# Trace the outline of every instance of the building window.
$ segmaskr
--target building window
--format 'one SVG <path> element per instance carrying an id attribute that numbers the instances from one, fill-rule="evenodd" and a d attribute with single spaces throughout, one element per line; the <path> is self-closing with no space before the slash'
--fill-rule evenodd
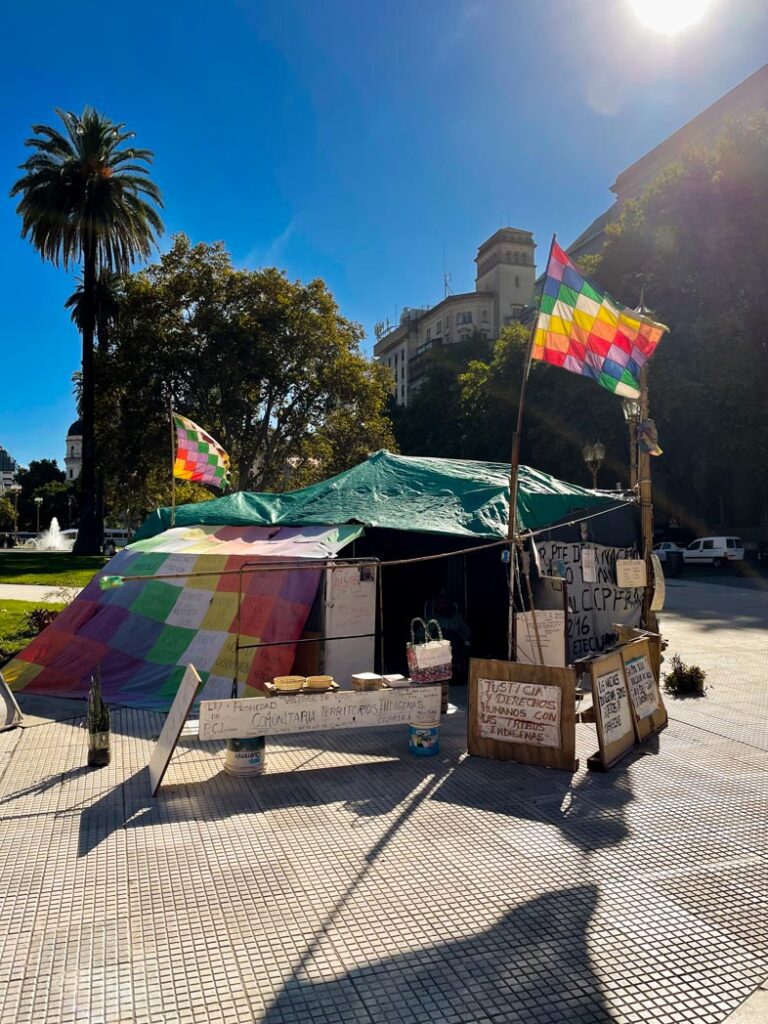
<path id="1" fill-rule="evenodd" d="M 437 320 L 436 330 L 438 334 L 441 332 L 442 326 L 442 320 Z"/>
<path id="2" fill-rule="evenodd" d="M 519 275 L 516 275 L 515 278 L 515 283 L 516 287 L 520 287 L 520 279 Z"/>
<path id="3" fill-rule="evenodd" d="M 405 379 L 405 367 L 404 362 L 401 366 L 401 380 L 404 381 Z"/>
<path id="4" fill-rule="evenodd" d="M 481 318 L 483 322 L 487 322 L 488 320 L 488 311 L 484 309 L 482 312 L 482 316 Z"/>
<path id="5" fill-rule="evenodd" d="M 426 339 L 429 340 L 431 339 L 431 327 L 426 328 Z"/>
<path id="6" fill-rule="evenodd" d="M 405 387 L 404 383 L 401 387 L 401 397 L 404 401 L 405 397 Z"/>
<path id="7" fill-rule="evenodd" d="M 69 472 L 69 478 L 72 479 L 73 475 L 73 471 L 70 467 Z"/>
<path id="8" fill-rule="evenodd" d="M 445 320 L 446 328 L 450 326 L 451 321 L 451 317 L 450 314 L 447 314 Z"/>

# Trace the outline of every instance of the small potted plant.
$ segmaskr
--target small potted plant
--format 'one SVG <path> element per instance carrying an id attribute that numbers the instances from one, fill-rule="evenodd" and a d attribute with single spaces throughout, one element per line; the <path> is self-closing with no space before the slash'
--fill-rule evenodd
<path id="1" fill-rule="evenodd" d="M 664 688 L 667 692 L 676 697 L 686 697 L 690 696 L 699 697 L 704 696 L 705 692 L 704 684 L 706 677 L 705 671 L 698 666 L 685 664 L 679 655 L 675 654 L 671 660 L 671 671 L 664 675 Z"/>

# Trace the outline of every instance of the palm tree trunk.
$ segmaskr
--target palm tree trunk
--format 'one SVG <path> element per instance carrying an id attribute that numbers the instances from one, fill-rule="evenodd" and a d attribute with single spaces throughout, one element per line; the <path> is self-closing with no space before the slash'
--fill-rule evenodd
<path id="1" fill-rule="evenodd" d="M 96 249 L 91 245 L 84 252 L 83 279 L 84 303 L 82 330 L 82 408 L 83 430 L 80 518 L 74 552 L 78 554 L 97 554 L 101 551 L 103 526 L 97 512 L 96 475 L 94 341 L 96 290 Z"/>

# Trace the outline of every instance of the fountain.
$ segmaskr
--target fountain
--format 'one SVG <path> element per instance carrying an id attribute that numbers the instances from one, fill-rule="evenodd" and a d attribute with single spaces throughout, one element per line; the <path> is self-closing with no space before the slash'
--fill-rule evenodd
<path id="1" fill-rule="evenodd" d="M 38 551 L 55 551 L 68 552 L 72 550 L 74 543 L 74 537 L 68 536 L 66 537 L 62 536 L 59 524 L 57 518 L 53 516 L 49 528 L 42 533 L 39 537 L 33 539 L 28 543 Z"/>

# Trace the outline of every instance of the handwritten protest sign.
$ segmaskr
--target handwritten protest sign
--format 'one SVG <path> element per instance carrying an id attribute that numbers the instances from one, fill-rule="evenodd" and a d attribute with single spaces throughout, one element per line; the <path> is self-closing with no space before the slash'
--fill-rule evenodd
<path id="1" fill-rule="evenodd" d="M 571 669 L 493 660 L 471 659 L 468 719 L 468 753 L 478 756 L 560 768 L 572 771 L 579 765 L 575 758 L 575 672 Z"/>
<path id="2" fill-rule="evenodd" d="M 664 728 L 668 720 L 658 683 L 658 662 L 653 656 L 650 638 L 643 638 L 630 643 L 620 648 L 634 717 L 635 729 L 638 740 L 643 741 L 651 734 Z"/>
<path id="3" fill-rule="evenodd" d="M 620 653 L 612 653 L 590 661 L 590 669 L 593 701 L 602 767 L 609 768 L 634 747 L 635 732 L 622 659 Z"/>
<path id="4" fill-rule="evenodd" d="M 367 692 L 345 691 L 333 693 L 200 702 L 199 733 L 201 740 L 244 738 L 337 729 L 400 724 L 428 725 L 440 720 L 441 689 L 439 685 Z"/>
<path id="5" fill-rule="evenodd" d="M 478 700 L 479 734 L 482 738 L 560 748 L 560 725 L 561 691 L 558 687 L 538 684 L 480 678 L 478 682 Z"/>

